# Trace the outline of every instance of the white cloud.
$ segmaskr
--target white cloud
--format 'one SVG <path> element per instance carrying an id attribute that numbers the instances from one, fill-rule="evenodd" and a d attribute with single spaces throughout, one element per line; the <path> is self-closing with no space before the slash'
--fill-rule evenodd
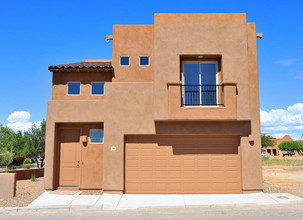
<path id="1" fill-rule="evenodd" d="M 269 111 L 260 110 L 261 116 L 261 128 L 262 132 L 269 134 L 275 137 L 280 138 L 287 134 L 291 136 L 295 140 L 301 139 L 301 136 L 303 132 L 303 103 L 297 103 L 291 106 L 290 106 L 285 109 L 273 109 Z"/>
<path id="2" fill-rule="evenodd" d="M 279 64 L 283 66 L 288 66 L 292 65 L 296 60 L 297 62 L 297 59 L 280 59 L 282 60 L 278 60 L 274 63 Z"/>
<path id="3" fill-rule="evenodd" d="M 10 122 L 5 125 L 15 131 L 27 131 L 30 127 L 31 129 L 32 124 L 34 124 L 37 126 L 39 126 L 41 122 L 42 121 L 35 122 L 31 122 L 30 120 L 31 116 L 29 112 L 25 111 L 15 111 L 8 116 L 7 121 Z"/>

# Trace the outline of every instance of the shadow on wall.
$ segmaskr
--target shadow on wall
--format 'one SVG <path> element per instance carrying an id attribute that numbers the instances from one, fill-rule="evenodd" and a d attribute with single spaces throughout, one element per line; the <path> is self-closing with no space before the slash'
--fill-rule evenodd
<path id="1" fill-rule="evenodd" d="M 250 121 L 234 122 L 217 122 L 211 121 L 213 122 L 155 122 L 156 134 L 194 134 L 225 135 L 231 135 L 229 134 L 239 135 L 242 137 L 248 137 L 251 133 L 251 125 Z"/>
<path id="2" fill-rule="evenodd" d="M 244 122 L 155 122 L 156 135 L 149 135 L 131 136 L 133 135 L 126 136 L 126 142 L 133 143 L 144 143 L 156 145 L 161 149 L 166 150 L 169 148 L 172 149 L 174 155 L 199 154 L 238 154 L 238 148 L 240 145 L 241 137 L 248 137 L 251 133 L 251 124 L 249 120 Z"/>

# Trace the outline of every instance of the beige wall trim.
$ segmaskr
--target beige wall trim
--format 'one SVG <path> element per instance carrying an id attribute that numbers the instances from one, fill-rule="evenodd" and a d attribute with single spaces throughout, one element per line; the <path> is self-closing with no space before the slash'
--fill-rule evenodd
<path id="1" fill-rule="evenodd" d="M 108 41 L 109 40 L 113 40 L 113 35 L 106 35 L 106 40 Z"/>
<path id="2" fill-rule="evenodd" d="M 167 83 L 168 86 L 173 85 L 171 86 L 176 85 L 182 85 L 182 82 L 181 81 L 178 81 L 174 82 L 167 82 Z"/>
<path id="3" fill-rule="evenodd" d="M 225 81 L 221 83 L 223 84 L 221 85 L 233 85 L 231 86 L 236 85 L 239 83 L 235 81 Z"/>
<path id="4" fill-rule="evenodd" d="M 256 37 L 262 39 L 263 37 L 263 33 L 262 32 L 260 33 L 256 33 Z"/>

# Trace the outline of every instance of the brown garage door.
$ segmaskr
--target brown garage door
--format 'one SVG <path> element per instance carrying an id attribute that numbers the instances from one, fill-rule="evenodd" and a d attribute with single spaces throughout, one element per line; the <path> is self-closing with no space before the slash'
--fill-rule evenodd
<path id="1" fill-rule="evenodd" d="M 176 135 L 172 136 L 164 135 L 152 136 L 127 136 L 125 146 L 125 193 L 241 193 L 241 176 L 239 136 L 233 135 L 210 135 L 206 136 L 196 135 Z"/>

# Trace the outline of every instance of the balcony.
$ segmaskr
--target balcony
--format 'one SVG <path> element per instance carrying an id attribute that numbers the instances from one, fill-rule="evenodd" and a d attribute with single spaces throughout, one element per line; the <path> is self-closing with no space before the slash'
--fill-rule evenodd
<path id="1" fill-rule="evenodd" d="M 168 119 L 189 120 L 237 120 L 237 83 L 233 82 L 224 82 L 219 85 L 184 85 L 180 82 L 168 82 Z"/>
<path id="2" fill-rule="evenodd" d="M 222 106 L 224 105 L 222 99 L 223 85 L 181 85 L 182 93 L 182 100 L 181 105 L 182 107 L 187 106 Z"/>

